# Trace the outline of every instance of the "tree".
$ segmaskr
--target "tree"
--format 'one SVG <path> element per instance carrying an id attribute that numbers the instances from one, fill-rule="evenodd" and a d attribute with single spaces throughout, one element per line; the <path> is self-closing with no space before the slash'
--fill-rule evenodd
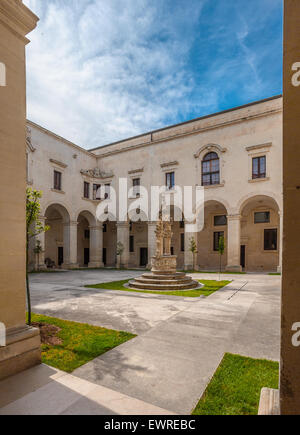
<path id="1" fill-rule="evenodd" d="M 28 188 L 26 190 L 26 289 L 27 295 L 28 317 L 28 324 L 31 325 L 31 301 L 28 275 L 29 271 L 29 243 L 31 239 L 44 232 L 48 231 L 50 227 L 44 225 L 41 221 L 39 217 L 41 208 L 40 203 L 40 199 L 42 196 L 42 192 Z"/>
<path id="2" fill-rule="evenodd" d="M 219 282 L 221 278 L 222 264 L 222 257 L 225 251 L 225 240 L 223 235 L 221 235 L 219 239 L 218 251 L 220 256 L 220 260 L 219 277 Z"/>
<path id="3" fill-rule="evenodd" d="M 193 272 L 195 269 L 195 257 L 198 252 L 197 247 L 196 241 L 195 241 L 194 237 L 191 237 L 190 240 L 190 244 L 189 251 L 192 253 L 193 257 Z"/>
<path id="4" fill-rule="evenodd" d="M 119 255 L 119 266 L 121 269 L 121 258 L 124 251 L 124 245 L 120 242 L 118 242 L 117 244 L 117 248 L 116 252 L 118 257 Z"/>

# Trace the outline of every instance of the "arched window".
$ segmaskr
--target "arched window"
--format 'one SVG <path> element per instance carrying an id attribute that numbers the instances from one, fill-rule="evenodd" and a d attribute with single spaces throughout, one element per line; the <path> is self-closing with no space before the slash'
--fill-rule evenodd
<path id="1" fill-rule="evenodd" d="M 211 152 L 207 154 L 206 154 L 202 162 L 202 184 L 203 186 L 220 184 L 220 169 L 219 158 L 216 152 Z"/>

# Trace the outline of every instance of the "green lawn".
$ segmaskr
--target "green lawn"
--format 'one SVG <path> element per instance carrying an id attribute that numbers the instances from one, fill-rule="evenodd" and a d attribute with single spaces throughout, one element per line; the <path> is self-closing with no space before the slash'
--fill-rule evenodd
<path id="1" fill-rule="evenodd" d="M 194 411 L 192 415 L 257 415 L 261 390 L 263 387 L 267 387 L 277 389 L 279 380 L 279 365 L 277 362 L 248 358 L 237 355 L 225 354 L 224 358 Z"/>
<path id="2" fill-rule="evenodd" d="M 128 289 L 124 287 L 124 284 L 128 284 L 129 280 L 119 281 L 106 283 L 102 283 L 94 285 L 88 285 L 84 287 L 98 289 L 115 290 L 128 291 L 142 293 L 158 294 L 186 297 L 191 297 L 195 298 L 201 296 L 201 295 L 208 296 L 215 292 L 219 290 L 230 283 L 230 281 L 225 281 L 203 280 L 199 280 L 200 284 L 201 282 L 205 286 L 198 290 L 176 291 L 171 291 L 167 292 L 139 290 Z"/>
<path id="3" fill-rule="evenodd" d="M 135 337 L 135 335 L 127 332 L 111 330 L 86 324 L 78 323 L 59 319 L 36 314 L 32 314 L 32 322 L 54 325 L 62 329 L 55 335 L 63 342 L 59 345 L 42 344 L 42 362 L 46 364 L 69 373 L 98 356 Z"/>
<path id="4" fill-rule="evenodd" d="M 180 272 L 184 272 L 188 274 L 198 274 L 196 273 L 203 274 L 219 274 L 219 271 L 203 271 L 191 270 L 189 271 L 182 271 Z M 243 275 L 247 273 L 245 272 L 236 272 L 222 271 L 221 274 L 231 274 Z"/>
<path id="5" fill-rule="evenodd" d="M 281 273 L 269 273 L 269 275 L 274 276 L 281 276 Z"/>

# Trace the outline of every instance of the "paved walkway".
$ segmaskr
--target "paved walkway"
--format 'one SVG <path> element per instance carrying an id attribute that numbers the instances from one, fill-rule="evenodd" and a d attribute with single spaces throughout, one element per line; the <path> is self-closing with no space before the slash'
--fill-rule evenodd
<path id="1" fill-rule="evenodd" d="M 74 372 L 73 376 L 94 385 L 106 388 L 162 409 L 181 414 L 190 413 L 201 396 L 226 351 L 258 358 L 279 360 L 280 308 L 280 277 L 258 274 L 236 275 L 223 275 L 222 279 L 234 279 L 229 286 L 205 299 L 197 299 L 114 291 L 98 291 L 82 288 L 82 284 L 120 280 L 139 275 L 139 272 L 93 271 L 73 272 L 31 276 L 34 311 L 72 320 L 82 321 L 111 328 L 137 333 L 138 337 L 99 357 Z M 197 279 L 217 279 L 217 274 L 198 274 Z"/>

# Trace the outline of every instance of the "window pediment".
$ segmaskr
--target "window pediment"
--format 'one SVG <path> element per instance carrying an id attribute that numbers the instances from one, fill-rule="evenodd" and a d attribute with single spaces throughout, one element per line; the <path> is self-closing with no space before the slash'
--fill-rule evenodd
<path id="1" fill-rule="evenodd" d="M 216 152 L 217 154 L 221 153 L 225 153 L 227 150 L 227 149 L 220 146 L 221 145 L 213 144 L 209 144 L 202 146 L 194 156 L 196 159 L 204 156 L 202 155 L 211 152 Z"/>

